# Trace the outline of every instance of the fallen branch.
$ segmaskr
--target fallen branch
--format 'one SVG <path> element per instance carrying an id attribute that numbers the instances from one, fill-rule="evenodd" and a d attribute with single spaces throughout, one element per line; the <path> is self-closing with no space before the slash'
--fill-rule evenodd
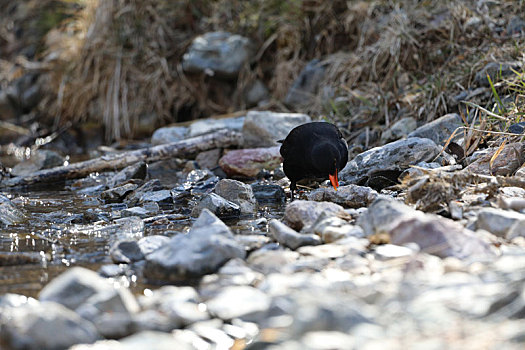
<path id="1" fill-rule="evenodd" d="M 226 148 L 240 145 L 241 141 L 241 134 L 237 132 L 229 130 L 220 130 L 213 133 L 184 140 L 177 142 L 136 150 L 107 155 L 97 158 L 64 166 L 38 171 L 31 175 L 16 177 L 8 179 L 1 184 L 2 187 L 12 187 L 55 182 L 70 179 L 81 178 L 87 176 L 91 173 L 118 170 L 140 161 L 151 162 L 174 157 L 185 158 L 207 150 L 218 148 Z"/>

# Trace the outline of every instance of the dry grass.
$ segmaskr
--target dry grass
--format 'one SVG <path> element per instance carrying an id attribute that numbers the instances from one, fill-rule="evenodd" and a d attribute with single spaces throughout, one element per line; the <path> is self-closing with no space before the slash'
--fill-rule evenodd
<path id="1" fill-rule="evenodd" d="M 359 129 L 366 127 L 380 132 L 401 117 L 412 116 L 428 122 L 448 112 L 461 111 L 467 121 L 467 106 L 452 99 L 456 94 L 476 88 L 474 76 L 487 62 L 524 62 L 525 36 L 511 37 L 505 33 L 505 26 L 511 17 L 525 13 L 525 4 L 521 1 L 502 0 L 495 5 L 490 2 L 447 0 L 348 1 L 294 0 L 285 2 L 276 0 L 226 1 L 83 0 L 82 10 L 46 35 L 46 53 L 40 57 L 53 66 L 47 75 L 49 94 L 40 107 L 41 112 L 54 118 L 57 125 L 67 121 L 93 120 L 104 124 L 108 140 L 134 136 L 145 125 L 151 129 L 166 123 L 231 112 L 245 108 L 244 89 L 258 78 L 269 86 L 273 99 L 272 109 L 287 110 L 281 103 L 293 81 L 308 61 L 317 57 L 328 65 L 320 89 L 307 105 L 294 111 L 326 116 L 350 126 L 350 135 L 357 135 Z M 219 28 L 250 37 L 259 49 L 253 61 L 248 63 L 236 82 L 221 82 L 205 76 L 188 76 L 183 73 L 179 63 L 193 36 Z M 504 117 L 519 121 L 523 112 L 523 76 L 510 82 L 500 79 L 494 82 L 494 90 L 504 96 L 514 96 L 514 107 L 508 108 Z M 467 99 L 490 111 L 498 113 L 494 93 L 490 89 Z M 476 125 L 469 119 L 469 127 L 487 130 L 507 127 L 513 122 L 496 124 L 481 111 Z M 471 146 L 482 134 L 470 130 Z M 6 40 L 0 27 L 0 44 Z"/>

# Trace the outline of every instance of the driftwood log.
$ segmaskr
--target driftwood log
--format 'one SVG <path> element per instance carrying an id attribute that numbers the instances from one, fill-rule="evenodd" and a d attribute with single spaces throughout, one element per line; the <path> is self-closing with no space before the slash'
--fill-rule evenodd
<path id="1" fill-rule="evenodd" d="M 39 171 L 27 176 L 22 176 L 4 180 L 1 186 L 6 187 L 24 186 L 56 182 L 69 179 L 81 178 L 87 176 L 91 173 L 118 170 L 140 161 L 151 162 L 174 157 L 185 158 L 210 149 L 234 147 L 241 145 L 242 135 L 238 132 L 227 130 L 220 130 L 213 133 L 205 135 L 187 139 L 177 142 L 150 147 L 142 149 L 112 154 L 85 161 L 43 170 Z"/>

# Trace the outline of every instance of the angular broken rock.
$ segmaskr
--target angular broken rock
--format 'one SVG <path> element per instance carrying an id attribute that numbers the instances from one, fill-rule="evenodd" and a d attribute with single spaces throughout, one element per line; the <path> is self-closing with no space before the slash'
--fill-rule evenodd
<path id="1" fill-rule="evenodd" d="M 482 260 L 494 258 L 495 254 L 490 246 L 472 231 L 465 228 L 460 224 L 449 219 L 444 218 L 432 215 L 421 216 L 409 218 L 398 221 L 396 226 L 389 232 L 391 243 L 401 245 L 413 242 L 417 244 L 423 252 L 429 253 L 442 258 L 453 257 L 460 259 L 475 260 Z"/>
<path id="2" fill-rule="evenodd" d="M 340 174 L 340 178 L 346 182 L 357 183 L 365 179 L 372 173 L 379 170 L 393 170 L 402 171 L 413 165 L 423 161 L 430 161 L 440 153 L 441 147 L 437 146 L 431 139 L 413 137 L 403 140 L 399 140 L 380 147 L 375 147 L 360 154 L 350 161 Z"/>
<path id="3" fill-rule="evenodd" d="M 476 228 L 488 231 L 495 235 L 503 238 L 510 239 L 520 236 L 525 236 L 525 214 L 524 214 L 509 210 L 505 210 L 493 208 L 484 208 L 479 211 L 476 222 Z"/>
<path id="4" fill-rule="evenodd" d="M 25 215 L 13 204 L 9 198 L 4 195 L 0 194 L 0 222 L 4 225 L 11 225 L 22 221 L 25 219 Z"/>
<path id="5" fill-rule="evenodd" d="M 150 254 L 146 258 L 146 265 L 144 269 L 144 276 L 150 280 L 161 281 L 178 281 L 215 272 L 225 263 L 232 258 L 244 258 L 246 254 L 245 250 L 236 240 L 229 228 L 209 210 L 204 209 L 188 233 L 176 235 L 166 245 Z"/>
<path id="6" fill-rule="evenodd" d="M 520 143 L 519 142 L 505 145 L 498 156 L 491 162 L 493 156 L 497 150 L 496 147 L 477 159 L 464 170 L 478 174 L 508 176 L 513 175 L 523 164 L 523 157 L 525 149 L 525 143 Z"/>
<path id="7" fill-rule="evenodd" d="M 195 217 L 199 216 L 201 212 L 205 209 L 207 209 L 218 217 L 223 218 L 230 218 L 239 217 L 241 213 L 241 209 L 239 205 L 233 202 L 226 199 L 215 193 L 209 193 L 193 208 L 192 212 L 192 216 Z"/>
<path id="8" fill-rule="evenodd" d="M 270 232 L 274 239 L 281 244 L 290 248 L 293 250 L 306 245 L 317 245 L 322 243 L 320 237 L 314 234 L 305 234 L 297 232 L 284 224 L 277 220 L 274 219 L 269 222 L 269 226 Z"/>
<path id="9" fill-rule="evenodd" d="M 216 185 L 213 191 L 217 194 L 223 198 L 236 204 L 240 206 L 241 213 L 252 213 L 255 211 L 257 202 L 256 200 L 251 186 L 239 181 L 230 179 L 221 179 Z"/>
<path id="10" fill-rule="evenodd" d="M 274 170 L 281 164 L 282 160 L 281 156 L 279 152 L 280 146 L 275 147 L 233 150 L 226 153 L 219 161 L 220 166 L 228 176 L 255 177 L 262 169 L 270 170 Z"/>
<path id="11" fill-rule="evenodd" d="M 366 207 L 376 199 L 378 195 L 378 192 L 369 187 L 361 186 L 350 184 L 351 185 L 341 186 L 336 191 L 332 188 L 320 188 L 313 191 L 308 194 L 307 195 L 308 200 L 321 202 L 323 201 L 335 203 L 347 208 L 357 208 Z"/>
<path id="12" fill-rule="evenodd" d="M 454 113 L 450 113 L 443 116 L 429 123 L 427 123 L 418 128 L 409 134 L 408 137 L 415 137 L 426 138 L 430 139 L 439 145 L 444 144 L 453 132 L 459 127 L 463 126 L 463 120 L 458 114 Z"/>
<path id="13" fill-rule="evenodd" d="M 257 147 L 270 147 L 278 145 L 278 140 L 284 139 L 293 128 L 302 124 L 310 122 L 311 118 L 307 114 L 291 113 L 277 113 L 269 111 L 249 111 L 243 124 L 243 131 L 244 147 L 248 148 Z"/>

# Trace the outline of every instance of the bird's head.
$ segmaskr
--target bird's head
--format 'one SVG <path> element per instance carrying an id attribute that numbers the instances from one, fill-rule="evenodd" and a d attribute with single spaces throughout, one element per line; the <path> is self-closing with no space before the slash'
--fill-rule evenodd
<path id="1" fill-rule="evenodd" d="M 321 144 L 314 148 L 312 154 L 313 162 L 317 170 L 321 173 L 326 174 L 335 190 L 339 187 L 338 177 L 338 171 L 339 173 L 338 165 L 341 161 L 339 153 L 335 147 L 329 144 Z"/>

